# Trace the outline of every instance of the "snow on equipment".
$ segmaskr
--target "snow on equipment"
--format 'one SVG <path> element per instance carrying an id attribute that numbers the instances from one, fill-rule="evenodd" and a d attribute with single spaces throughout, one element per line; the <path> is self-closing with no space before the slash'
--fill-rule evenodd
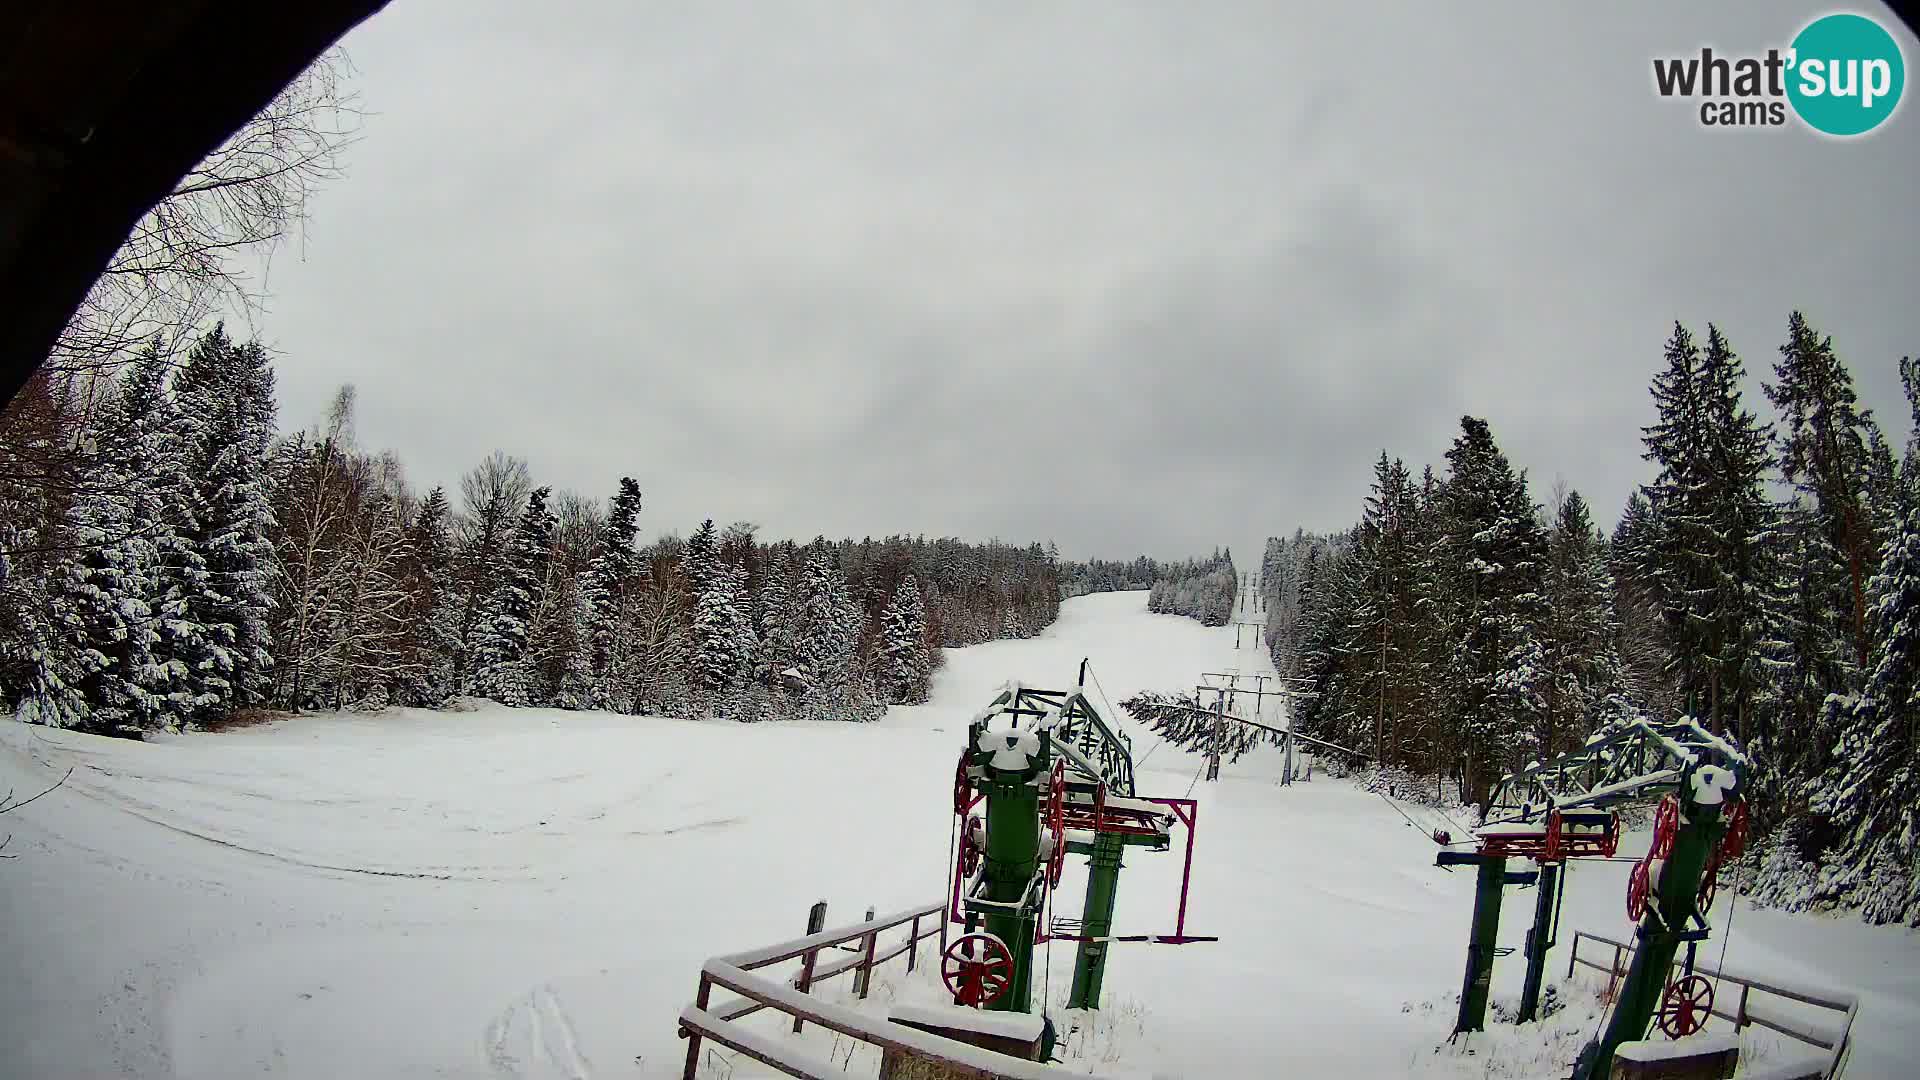
<path id="1" fill-rule="evenodd" d="M 1539 889 L 1535 921 L 1527 940 L 1528 967 L 1519 1020 L 1535 1018 L 1546 952 L 1553 942 L 1555 875 L 1568 858 L 1613 856 L 1620 827 L 1612 807 L 1658 799 L 1652 845 L 1628 876 L 1627 913 L 1636 923 L 1637 946 L 1606 1027 L 1584 1048 L 1575 1069 L 1574 1080 L 1600 1080 L 1621 1044 L 1644 1039 L 1653 1020 L 1673 1039 L 1698 1031 L 1712 1004 L 1712 986 L 1692 972 L 1695 948 L 1712 930 L 1706 921 L 1717 866 L 1736 855 L 1745 841 L 1745 805 L 1736 797 L 1748 761 L 1732 744 L 1688 719 L 1663 725 L 1637 719 L 1597 733 L 1580 749 L 1503 777 L 1494 788 L 1476 852 L 1441 852 L 1437 865 L 1477 865 L 1479 881 L 1456 1033 L 1483 1029 L 1502 887 L 1517 878 L 1504 870 L 1507 857 L 1535 859 Z M 1682 976 L 1668 980 L 1680 943 L 1689 946 Z"/>
<path id="2" fill-rule="evenodd" d="M 1185 919 L 1197 809 L 1194 799 L 1140 798 L 1135 791 L 1131 741 L 1110 727 L 1086 696 L 1087 664 L 1082 661 L 1077 686 L 1064 692 L 1007 684 L 971 722 L 956 777 L 954 803 L 960 839 L 950 892 L 949 919 L 967 929 L 945 952 L 954 973 L 947 981 L 957 1004 L 1011 1012 L 1031 1012 L 1034 947 L 1057 939 L 1078 941 L 1069 1008 L 1098 1008 L 1108 945 L 1120 941 L 1180 944 L 1218 939 L 1186 934 Z M 1111 925 L 1124 849 L 1170 850 L 1174 825 L 1186 828 L 1185 866 L 1173 933 L 1114 936 Z M 1053 916 L 1053 905 L 1068 853 L 1090 856 L 1089 881 L 1080 919 Z M 984 937 L 996 943 L 983 957 L 971 951 Z"/>

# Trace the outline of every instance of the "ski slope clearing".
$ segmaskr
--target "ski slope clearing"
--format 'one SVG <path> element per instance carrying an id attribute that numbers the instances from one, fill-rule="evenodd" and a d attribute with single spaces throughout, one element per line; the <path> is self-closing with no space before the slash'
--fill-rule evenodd
<path id="1" fill-rule="evenodd" d="M 0 865 L 0 900 L 9 915 L 0 983 L 0 1037 L 9 1077 L 673 1077 L 682 1064 L 673 1024 L 705 957 L 798 936 L 812 901 L 829 900 L 831 926 L 937 899 L 946 876 L 952 771 L 967 720 L 1007 678 L 1059 688 L 1088 655 L 1106 697 L 1191 687 L 1201 671 L 1260 666 L 1257 650 L 1234 650 L 1231 632 L 1147 612 L 1137 593 L 1074 599 L 1045 636 L 951 652 L 930 705 L 896 709 L 877 725 L 704 723 L 483 706 L 469 712 L 307 716 L 243 731 L 129 743 L 14 725 L 0 727 L 0 788 L 29 794 L 74 769 L 65 786 L 5 820 L 16 858 Z M 1337 780 L 1277 787 L 1278 756 L 1269 749 L 1225 767 L 1221 783 L 1193 787 L 1202 802 L 1189 931 L 1223 936 L 1220 944 L 1119 946 L 1107 972 L 1108 1007 L 1068 1038 L 1082 1068 L 1194 1076 L 1556 1076 L 1598 1016 L 1588 993 L 1532 1031 L 1494 1030 L 1470 1048 L 1444 1047 L 1463 962 L 1473 880 L 1432 868 L 1433 846 L 1381 799 Z M 1900 930 L 1742 908 L 1734 917 L 1730 968 L 1860 990 L 1864 998 L 1850 1078 L 1901 1077 L 1920 1050 L 1920 938 Z M 1179 856 L 1131 853 L 1121 882 L 1118 933 L 1171 930 Z M 1624 937 L 1624 865 L 1580 864 L 1572 871 L 1562 941 L 1577 927 Z M 1184 795 L 1202 762 L 1135 732 L 1144 794 Z M 928 997 L 933 987 L 896 969 L 876 982 L 876 996 Z M 1520 944 L 1533 895 L 1509 893 L 1501 943 Z M 1064 999 L 1073 953 L 1059 942 L 1046 980 L 1052 1000 Z M 1495 1000 L 1518 998 L 1519 954 L 1500 961 Z M 1064 895 L 1078 903 L 1081 877 L 1070 863 Z M 712 1075 L 760 1075 L 746 1060 Z M 1714 921 L 1724 928 L 1732 901 L 1724 892 Z M 1548 969 L 1565 974 L 1564 943 Z"/>

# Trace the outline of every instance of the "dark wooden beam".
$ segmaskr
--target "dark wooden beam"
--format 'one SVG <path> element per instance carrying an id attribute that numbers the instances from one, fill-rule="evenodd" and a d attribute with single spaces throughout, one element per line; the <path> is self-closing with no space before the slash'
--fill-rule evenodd
<path id="1" fill-rule="evenodd" d="M 268 5 L 222 0 L 157 4 L 148 0 L 30 0 L 0 13 L 0 166 L 0 297 L 5 297 L 6 317 L 0 319 L 0 401 L 8 400 L 49 353 L 65 324 L 139 219 L 169 192 L 189 170 L 256 113 L 347 31 L 385 6 L 387 0 L 314 0 Z"/>

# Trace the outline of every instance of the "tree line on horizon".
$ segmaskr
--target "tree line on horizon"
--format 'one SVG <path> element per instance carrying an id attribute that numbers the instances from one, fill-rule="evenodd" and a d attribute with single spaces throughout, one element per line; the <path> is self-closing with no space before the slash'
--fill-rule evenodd
<path id="1" fill-rule="evenodd" d="M 22 720 L 122 736 L 211 725 L 248 710 L 439 708 L 468 695 L 513 705 L 749 720 L 796 718 L 874 719 L 890 704 L 924 702 L 942 648 L 1035 635 L 1055 620 L 1063 595 L 1147 586 L 1160 569 L 1154 561 L 1071 563 L 1049 546 L 910 537 L 768 542 L 748 523 L 639 542 L 642 491 L 627 477 L 607 502 L 537 484 L 524 461 L 497 451 L 461 477 L 457 492 L 414 489 L 397 457 L 356 445 L 353 389 L 343 387 L 321 425 L 284 434 L 276 430 L 273 366 L 258 342 L 235 343 L 217 326 L 177 360 L 151 345 L 111 368 L 42 371 L 7 408 L 0 426 L 0 702 Z"/>

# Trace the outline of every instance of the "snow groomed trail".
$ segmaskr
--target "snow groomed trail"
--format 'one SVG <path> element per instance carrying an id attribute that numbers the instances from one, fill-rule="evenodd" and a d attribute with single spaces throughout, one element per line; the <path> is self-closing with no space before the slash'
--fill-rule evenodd
<path id="1" fill-rule="evenodd" d="M 0 948 L 0 1072 L 10 1077 L 670 1077 L 681 1069 L 674 1023 L 705 957 L 797 936 L 813 900 L 828 899 L 830 926 L 936 899 L 946 876 L 952 768 L 967 721 L 1007 679 L 1065 687 L 1084 655 L 1113 703 L 1140 689 L 1188 690 L 1202 671 L 1251 670 L 1262 661 L 1234 648 L 1232 631 L 1144 612 L 1144 593 L 1077 598 L 1043 637 L 950 651 L 930 705 L 895 709 L 878 725 L 740 725 L 485 707 L 470 712 L 308 716 L 245 731 L 128 743 L 5 724 L 0 786 L 31 794 L 73 767 L 66 786 L 3 821 L 14 835 L 0 881 L 9 927 Z M 1224 767 L 1220 783 L 1193 785 L 1203 761 L 1134 730 L 1142 792 L 1202 799 L 1188 927 L 1220 944 L 1118 947 L 1085 1067 L 1190 1076 L 1553 1076 L 1557 1070 L 1496 1036 L 1474 1051 L 1443 1049 L 1462 963 L 1473 881 L 1432 868 L 1432 845 L 1380 799 L 1337 780 L 1277 786 L 1278 754 L 1267 749 Z M 1852 1078 L 1905 1077 L 1920 1026 L 1920 937 L 1898 930 L 1741 908 L 1734 924 L 1728 966 L 1861 991 Z M 1177 854 L 1129 854 L 1115 929 L 1135 934 L 1170 930 L 1180 874 Z M 1562 940 L 1548 967 L 1557 980 L 1573 928 L 1624 936 L 1623 865 L 1580 865 L 1571 875 Z M 1501 944 L 1521 942 L 1532 894 L 1509 895 Z M 1051 996 L 1063 998 L 1073 952 L 1062 942 L 1051 953 Z M 1518 996 L 1519 954 L 1499 963 L 1495 998 Z M 1563 1014 L 1564 1040 L 1590 1031 L 1577 1004 Z M 1063 895 L 1078 898 L 1082 871 L 1071 860 Z"/>

